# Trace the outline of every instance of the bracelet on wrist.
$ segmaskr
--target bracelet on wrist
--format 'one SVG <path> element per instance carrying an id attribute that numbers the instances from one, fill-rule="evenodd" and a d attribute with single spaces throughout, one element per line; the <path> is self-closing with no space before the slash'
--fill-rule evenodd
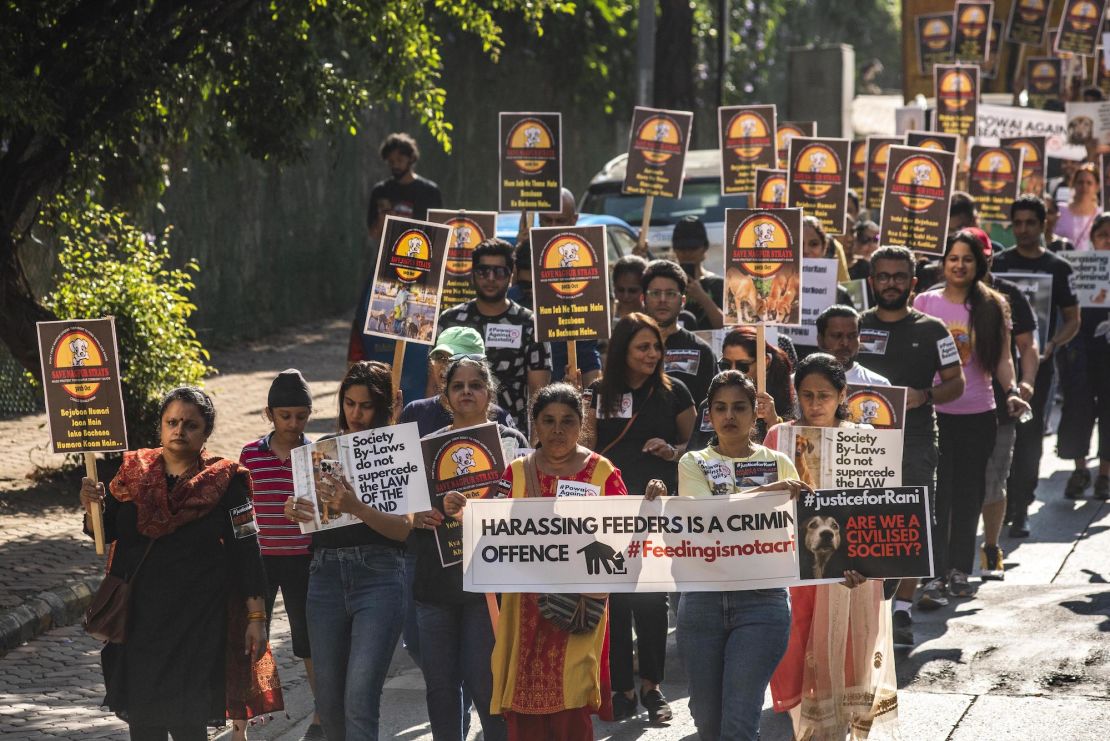
<path id="1" fill-rule="evenodd" d="M 248 621 L 260 620 L 264 621 L 267 620 L 267 616 L 265 612 L 261 611 L 251 611 L 253 612 L 248 612 L 247 617 Z"/>

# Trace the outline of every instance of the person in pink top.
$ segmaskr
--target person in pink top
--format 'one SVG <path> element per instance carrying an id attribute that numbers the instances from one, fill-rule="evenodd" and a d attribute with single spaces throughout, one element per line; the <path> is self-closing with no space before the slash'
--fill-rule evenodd
<path id="1" fill-rule="evenodd" d="M 1018 393 L 1010 348 L 1009 309 L 1004 297 L 986 285 L 990 241 L 982 230 L 970 227 L 955 234 L 947 245 L 942 264 L 944 285 L 916 296 L 913 308 L 941 320 L 948 327 L 953 343 L 946 343 L 946 352 L 958 353 L 965 378 L 965 390 L 959 398 L 936 405 L 938 424 L 938 461 L 935 515 L 937 524 L 933 539 L 935 579 L 925 586 L 925 592 L 947 593 L 954 597 L 970 597 L 974 593 L 967 580 L 974 561 L 976 531 L 985 493 L 985 472 L 997 432 L 992 377 L 1008 392 L 1007 403 L 1010 414 L 1017 417 L 1029 409 Z"/>
<path id="2" fill-rule="evenodd" d="M 1055 230 L 1057 234 L 1070 240 L 1074 245 L 1075 250 L 1092 250 L 1090 231 L 1095 219 L 1100 214 L 1099 177 L 1098 168 L 1092 162 L 1085 162 L 1076 169 L 1069 182 L 1071 195 L 1068 203 L 1059 204 L 1059 216 Z"/>

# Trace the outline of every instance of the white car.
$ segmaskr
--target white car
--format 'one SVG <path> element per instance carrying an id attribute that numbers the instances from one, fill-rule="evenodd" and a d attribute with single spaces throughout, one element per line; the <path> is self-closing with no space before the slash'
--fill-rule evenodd
<path id="1" fill-rule="evenodd" d="M 724 273 L 724 208 L 748 208 L 748 197 L 743 195 L 721 196 L 720 150 L 689 150 L 685 163 L 685 174 L 682 197 L 677 199 L 655 198 L 653 206 L 648 235 L 649 248 L 653 257 L 674 259 L 671 241 L 674 224 L 687 215 L 698 216 L 706 226 L 710 245 L 704 268 L 719 275 Z M 643 219 L 644 196 L 621 194 L 621 188 L 625 175 L 627 154 L 621 154 L 608 162 L 593 178 L 579 208 L 581 213 L 607 214 L 621 218 L 638 231 Z"/>

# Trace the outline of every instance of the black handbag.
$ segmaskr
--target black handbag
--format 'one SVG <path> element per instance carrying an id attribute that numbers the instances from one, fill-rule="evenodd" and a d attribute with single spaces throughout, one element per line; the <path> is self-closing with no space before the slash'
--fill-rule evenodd
<path id="1" fill-rule="evenodd" d="M 133 571 L 129 580 L 110 574 L 106 575 L 85 612 L 83 623 L 85 631 L 94 638 L 111 643 L 123 644 L 126 640 L 130 595 L 130 580 L 134 579 L 150 551 L 154 541 L 151 539 L 139 563 Z"/>

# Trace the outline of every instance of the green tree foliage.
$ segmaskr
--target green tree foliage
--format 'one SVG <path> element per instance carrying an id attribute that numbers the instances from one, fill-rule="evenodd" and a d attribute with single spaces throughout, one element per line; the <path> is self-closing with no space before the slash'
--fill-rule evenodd
<path id="1" fill-rule="evenodd" d="M 45 306 L 61 319 L 115 316 L 120 356 L 120 370 L 130 446 L 147 447 L 157 444 L 159 401 L 168 390 L 181 385 L 199 385 L 212 368 L 208 366 L 209 355 L 187 323 L 196 308 L 188 299 L 198 267 L 194 262 L 180 269 L 169 269 L 168 230 L 157 236 L 145 234 L 127 221 L 125 214 L 90 202 L 76 207 L 61 202 L 49 211 L 59 213 L 57 220 L 44 218 L 42 226 L 56 233 L 61 247 L 56 288 L 44 299 Z"/>

